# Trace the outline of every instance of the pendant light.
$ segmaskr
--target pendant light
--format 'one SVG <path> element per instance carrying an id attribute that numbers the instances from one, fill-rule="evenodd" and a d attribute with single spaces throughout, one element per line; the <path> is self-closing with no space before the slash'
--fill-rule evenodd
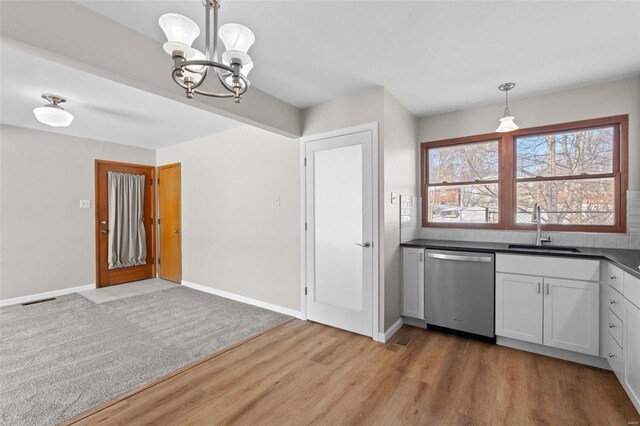
<path id="1" fill-rule="evenodd" d="M 508 82 L 500 85 L 499 90 L 505 92 L 506 100 L 504 112 L 503 117 L 499 119 L 500 124 L 496 130 L 496 132 L 502 133 L 516 130 L 520 127 L 513 121 L 515 117 L 511 115 L 509 110 L 508 103 L 508 92 L 514 88 L 516 84 L 512 82 Z"/>
<path id="2" fill-rule="evenodd" d="M 44 124 L 55 127 L 62 127 L 69 126 L 73 120 L 73 115 L 62 108 L 59 104 L 68 101 L 64 97 L 52 94 L 42 94 L 42 98 L 46 99 L 50 103 L 41 107 L 35 108 L 33 111 L 38 121 Z"/>

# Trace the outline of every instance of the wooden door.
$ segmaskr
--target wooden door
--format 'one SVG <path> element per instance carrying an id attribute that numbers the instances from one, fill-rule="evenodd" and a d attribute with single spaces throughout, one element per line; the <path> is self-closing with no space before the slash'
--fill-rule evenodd
<path id="1" fill-rule="evenodd" d="M 96 264 L 96 287 L 103 287 L 128 282 L 141 280 L 155 277 L 155 247 L 156 243 L 155 228 L 153 223 L 155 215 L 155 191 L 154 187 L 155 171 L 154 167 L 148 166 L 99 160 L 95 160 L 95 182 L 96 186 L 95 200 Z M 146 241 L 147 253 L 146 264 L 123 268 L 109 269 L 108 264 L 108 235 L 109 231 L 108 180 L 108 172 L 118 172 L 145 175 L 144 208 L 144 225 L 146 233 Z"/>
<path id="2" fill-rule="evenodd" d="M 544 345 L 599 356 L 599 284 L 595 282 L 568 280 L 553 278 L 544 278 Z"/>
<path id="3" fill-rule="evenodd" d="M 495 331 L 496 335 L 534 343 L 543 344 L 543 298 L 542 294 L 543 278 L 539 277 L 510 274 L 496 273 L 496 312 Z"/>
<path id="4" fill-rule="evenodd" d="M 161 278 L 181 284 L 182 274 L 181 248 L 181 166 L 179 163 L 158 167 L 159 224 L 160 242 L 160 253 L 159 260 L 160 278 Z"/>
<path id="5" fill-rule="evenodd" d="M 408 317 L 416 318 L 424 320 L 425 318 L 424 306 L 425 302 L 424 295 L 425 290 L 424 273 L 424 249 L 412 248 L 406 247 L 402 249 L 402 315 Z"/>

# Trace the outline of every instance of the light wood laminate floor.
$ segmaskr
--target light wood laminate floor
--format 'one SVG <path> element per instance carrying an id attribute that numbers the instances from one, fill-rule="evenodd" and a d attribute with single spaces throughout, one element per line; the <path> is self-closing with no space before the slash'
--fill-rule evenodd
<path id="1" fill-rule="evenodd" d="M 312 424 L 345 425 L 355 424 L 376 425 L 414 424 L 418 425 L 509 424 L 513 425 L 546 424 L 569 425 L 625 425 L 640 421 L 640 416 L 611 372 L 451 335 L 405 326 L 386 344 L 377 343 L 368 338 L 310 322 L 294 320 L 271 331 L 94 412 L 87 417 L 76 419 L 79 424 L 182 424 L 295 425 Z"/>

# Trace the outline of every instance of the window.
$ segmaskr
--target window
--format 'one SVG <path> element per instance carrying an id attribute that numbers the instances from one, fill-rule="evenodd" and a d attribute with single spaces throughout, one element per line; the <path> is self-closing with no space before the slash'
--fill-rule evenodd
<path id="1" fill-rule="evenodd" d="M 542 205 L 542 226 L 548 230 L 599 232 L 624 232 L 626 227 L 627 149 L 628 115 L 519 130 L 506 134 L 490 134 L 422 144 L 423 227 L 444 227 L 510 229 L 532 229 L 531 214 L 536 201 Z"/>
<path id="2" fill-rule="evenodd" d="M 428 183 L 428 217 L 429 222 L 446 223 L 498 223 L 499 213 L 499 140 L 494 140 L 437 147 L 428 150 L 428 168 L 429 172 Z"/>

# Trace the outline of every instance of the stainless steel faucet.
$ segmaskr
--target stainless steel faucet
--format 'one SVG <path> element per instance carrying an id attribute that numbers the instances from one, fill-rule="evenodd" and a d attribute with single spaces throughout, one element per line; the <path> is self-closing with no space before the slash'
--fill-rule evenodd
<path id="1" fill-rule="evenodd" d="M 533 211 L 531 221 L 532 223 L 536 223 L 537 227 L 535 245 L 541 247 L 543 242 L 550 242 L 552 237 L 541 238 L 541 204 L 537 202 L 534 204 Z"/>

